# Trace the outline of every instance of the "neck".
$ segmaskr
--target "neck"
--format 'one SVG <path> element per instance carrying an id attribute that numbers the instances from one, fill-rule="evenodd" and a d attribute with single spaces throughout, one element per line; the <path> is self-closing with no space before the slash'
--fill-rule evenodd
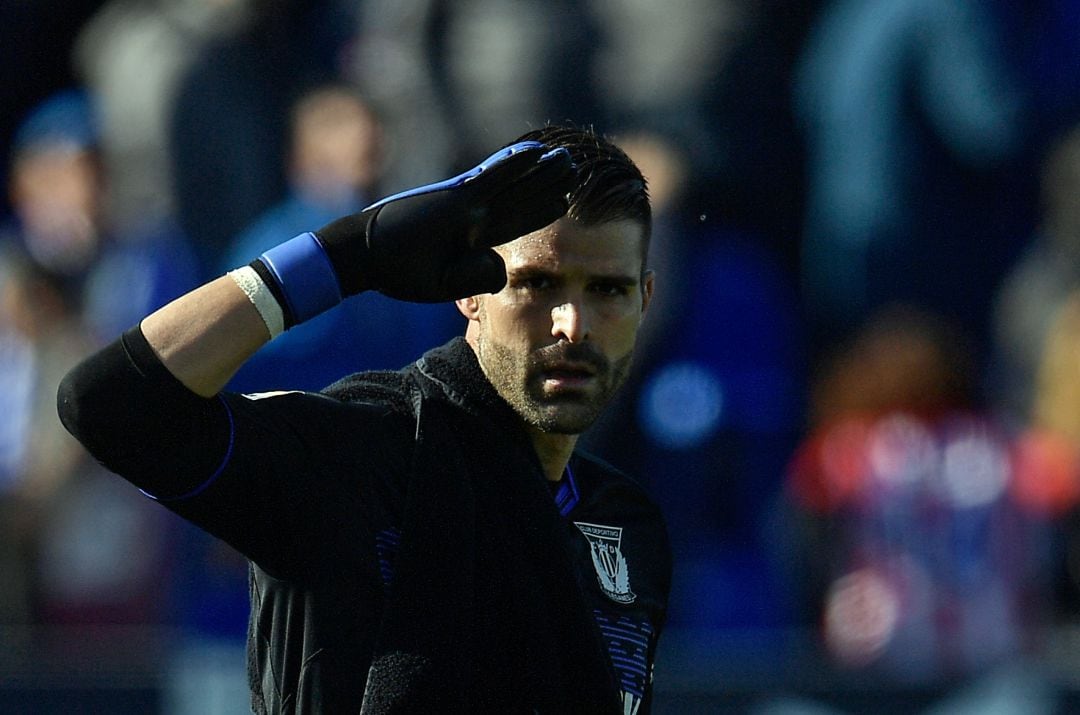
<path id="1" fill-rule="evenodd" d="M 530 426 L 528 429 L 531 440 L 542 466 L 545 476 L 549 481 L 556 482 L 560 480 L 565 470 L 577 441 L 578 435 L 555 434 L 544 432 Z"/>
<path id="2" fill-rule="evenodd" d="M 559 434 L 544 432 L 526 422 L 526 427 L 531 441 L 540 461 L 546 479 L 553 482 L 557 482 L 561 479 L 577 441 L 578 435 Z M 487 369 L 480 357 L 477 328 L 475 322 L 470 322 L 465 335 L 466 340 L 476 355 L 482 371 L 487 375 Z"/>

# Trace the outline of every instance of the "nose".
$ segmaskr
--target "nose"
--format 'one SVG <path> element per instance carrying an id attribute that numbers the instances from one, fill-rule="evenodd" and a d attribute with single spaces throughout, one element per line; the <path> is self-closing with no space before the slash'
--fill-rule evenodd
<path id="1" fill-rule="evenodd" d="M 571 301 L 552 307 L 551 313 L 553 337 L 575 343 L 583 341 L 589 336 L 590 328 L 585 312 L 580 305 Z"/>

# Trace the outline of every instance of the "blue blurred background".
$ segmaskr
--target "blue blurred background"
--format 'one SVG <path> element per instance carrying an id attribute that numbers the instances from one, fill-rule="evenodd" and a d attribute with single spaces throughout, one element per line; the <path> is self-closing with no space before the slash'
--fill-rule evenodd
<path id="1" fill-rule="evenodd" d="M 640 479 L 666 511 L 677 560 L 671 612 L 656 668 L 657 713 L 1080 713 L 1080 0 L 0 0 L 0 607 L 0 713 L 245 713 L 246 567 L 238 555 L 159 508 L 92 462 L 57 424 L 55 387 L 67 368 L 159 305 L 286 239 L 392 192 L 450 175 L 548 120 L 584 123 L 612 136 L 638 161 L 649 181 L 657 214 L 652 261 L 658 286 L 630 384 L 584 443 Z M 319 388 L 347 371 L 401 365 L 464 327 L 450 306 L 413 306 L 366 294 L 278 339 L 239 373 L 234 389 Z"/>

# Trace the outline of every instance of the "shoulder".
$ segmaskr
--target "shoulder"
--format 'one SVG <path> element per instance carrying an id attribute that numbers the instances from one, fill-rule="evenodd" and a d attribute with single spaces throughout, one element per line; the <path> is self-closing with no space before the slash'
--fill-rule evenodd
<path id="1" fill-rule="evenodd" d="M 278 391 L 247 393 L 231 393 L 224 396 L 234 418 L 242 421 L 247 428 L 261 428 L 269 434 L 281 433 L 284 429 L 311 445 L 339 444 L 342 437 L 348 434 L 363 435 L 369 443 L 374 439 L 389 439 L 396 444 L 402 440 L 408 441 L 412 434 L 412 420 L 405 402 L 389 390 L 385 395 L 370 391 L 328 390 L 318 392 L 304 391 Z"/>
<path id="2" fill-rule="evenodd" d="M 408 409 L 415 389 L 415 383 L 406 371 L 367 371 L 346 376 L 323 389 L 320 394 L 327 398 L 349 404 L 361 404 L 380 405 L 396 409 Z"/>

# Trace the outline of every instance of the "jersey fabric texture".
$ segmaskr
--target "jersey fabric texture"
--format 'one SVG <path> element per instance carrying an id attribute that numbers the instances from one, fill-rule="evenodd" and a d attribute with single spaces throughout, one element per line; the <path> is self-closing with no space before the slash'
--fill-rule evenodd
<path id="1" fill-rule="evenodd" d="M 194 471 L 191 459 L 170 463 L 145 439 L 115 459 L 118 470 L 170 509 L 235 547 L 251 560 L 251 615 L 248 640 L 253 709 L 259 713 L 404 712 L 648 713 L 651 671 L 670 587 L 671 553 L 660 513 L 637 485 L 598 459 L 575 453 L 562 482 L 549 485 L 518 417 L 487 382 L 470 347 L 459 337 L 401 371 L 356 374 L 318 393 L 225 394 L 200 404 L 202 428 L 181 432 L 199 436 L 203 462 Z M 136 330 L 125 336 L 126 357 L 152 382 L 164 372 Z M 183 445 L 168 444 L 166 454 L 186 454 Z M 98 457 L 110 467 L 108 448 Z"/>

